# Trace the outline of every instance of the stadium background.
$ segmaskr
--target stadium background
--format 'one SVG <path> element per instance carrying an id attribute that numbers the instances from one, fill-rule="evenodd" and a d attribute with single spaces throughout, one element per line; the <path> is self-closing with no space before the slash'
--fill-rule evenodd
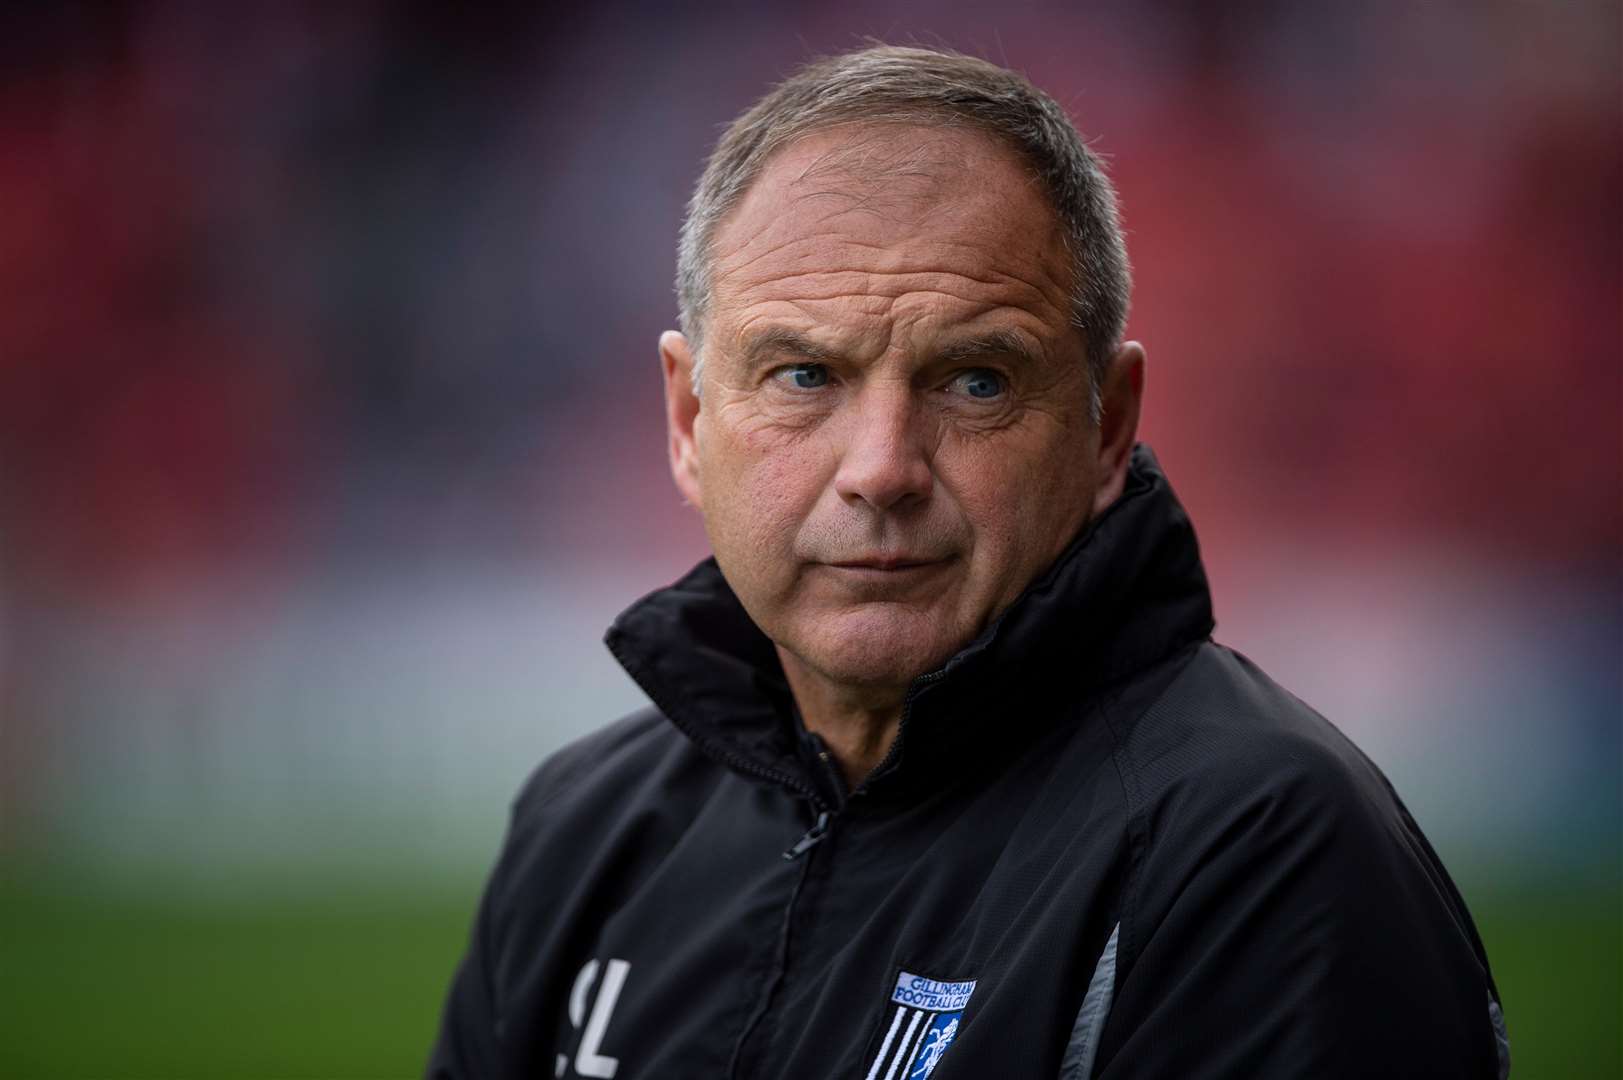
<path id="1" fill-rule="evenodd" d="M 799 61 L 871 36 L 952 45 L 1018 67 L 1058 97 L 1114 164 L 1138 277 L 1132 329 L 1152 358 L 1145 428 L 1199 526 L 1215 587 L 1220 634 L 1338 722 L 1385 767 L 1461 883 L 1496 964 L 1521 1077 L 1619 1076 L 1620 836 L 1623 453 L 1623 138 L 1619 8 L 1606 2 L 1322 5 L 1178 2 L 1001 5 L 825 2 L 771 6 L 579 5 L 476 14 L 444 5 L 60 5 L 0 17 L 0 1076 L 383 1077 L 418 1072 L 512 791 L 547 750 L 639 702 L 597 639 L 617 609 L 701 557 L 704 538 L 665 474 L 654 337 L 673 322 L 672 249 L 684 200 L 719 125 Z"/>

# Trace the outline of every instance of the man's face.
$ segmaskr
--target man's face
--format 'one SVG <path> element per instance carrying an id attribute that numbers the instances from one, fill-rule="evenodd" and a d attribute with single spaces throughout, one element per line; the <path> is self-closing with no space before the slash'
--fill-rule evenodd
<path id="1" fill-rule="evenodd" d="M 983 136 L 959 131 L 893 126 L 830 130 L 793 143 L 775 157 L 715 235 L 700 398 L 695 401 L 680 386 L 690 360 L 679 334 L 666 343 L 667 392 L 672 395 L 673 463 L 683 492 L 700 507 L 719 566 L 754 622 L 790 656 L 837 684 L 894 688 L 939 665 L 1005 609 L 1078 533 L 1094 506 L 1101 479 L 1099 432 L 1089 415 L 1089 381 L 1081 336 L 1069 322 L 1070 265 L 1058 220 L 1035 182 L 1012 154 Z"/>

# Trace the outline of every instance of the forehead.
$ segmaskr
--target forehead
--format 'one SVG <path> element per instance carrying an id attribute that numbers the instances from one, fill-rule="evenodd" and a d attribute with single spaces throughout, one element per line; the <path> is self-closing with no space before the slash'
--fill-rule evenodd
<path id="1" fill-rule="evenodd" d="M 747 319 L 769 308 L 815 324 L 831 314 L 888 313 L 899 304 L 953 309 L 959 317 L 1002 307 L 1046 323 L 1068 324 L 1070 265 L 1060 221 L 1031 171 L 1013 152 L 987 135 L 959 128 L 891 125 L 848 126 L 812 133 L 776 153 L 717 231 L 711 247 L 713 295 L 718 323 Z"/>

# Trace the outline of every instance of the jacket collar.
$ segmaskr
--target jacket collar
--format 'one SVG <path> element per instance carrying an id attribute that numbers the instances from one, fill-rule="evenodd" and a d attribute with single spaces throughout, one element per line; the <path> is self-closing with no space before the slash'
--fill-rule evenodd
<path id="1" fill-rule="evenodd" d="M 914 767 L 974 752 L 982 733 L 972 719 L 990 705 L 1043 698 L 1079 701 L 1209 635 L 1213 625 L 1209 590 L 1191 523 L 1148 447 L 1134 448 L 1124 491 L 1000 617 L 936 671 L 919 677 L 911 687 L 896 748 L 863 787 L 895 787 Z M 749 618 L 711 558 L 670 587 L 654 592 L 625 610 L 609 629 L 605 642 L 621 664 L 670 720 L 709 756 L 746 775 L 810 794 L 819 790 L 800 755 L 792 698 L 773 645 Z M 1000 717 L 997 738 L 1018 739 L 1021 727 Z"/>

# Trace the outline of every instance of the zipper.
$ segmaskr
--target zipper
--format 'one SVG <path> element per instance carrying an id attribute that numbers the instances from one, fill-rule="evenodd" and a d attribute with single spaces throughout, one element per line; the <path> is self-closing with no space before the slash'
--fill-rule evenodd
<path id="1" fill-rule="evenodd" d="M 750 759 L 734 753 L 724 746 L 705 738 L 681 721 L 662 698 L 643 686 L 656 707 L 706 754 L 739 772 L 771 781 L 806 798 L 818 815 L 811 829 L 782 854 L 785 861 L 793 861 L 817 845 L 828 833 L 832 816 L 824 800 L 813 785 L 805 784 L 790 774 L 760 765 Z M 832 768 L 832 763 L 825 748 L 818 753 L 827 768 Z M 630 672 L 633 668 L 611 645 L 611 651 Z"/>
<path id="2" fill-rule="evenodd" d="M 832 797 L 831 808 L 837 812 L 842 809 L 850 794 L 845 779 L 822 738 L 814 733 L 808 732 L 806 736 L 813 748 L 829 793 Z"/>
<path id="3" fill-rule="evenodd" d="M 859 794 L 866 790 L 870 782 L 892 767 L 900 752 L 906 724 L 911 714 L 914 702 L 926 687 L 946 677 L 947 671 L 944 667 L 918 677 L 914 680 L 904 698 L 901 714 L 898 721 L 897 736 L 886 755 L 852 795 Z"/>
<path id="4" fill-rule="evenodd" d="M 773 973 L 752 1013 L 734 1045 L 727 1076 L 737 1080 L 743 1063 L 746 1046 L 770 1010 L 785 977 L 791 931 L 798 902 L 811 870 L 811 861 L 807 860 L 800 867 L 783 913 L 775 954 Z M 809 850 L 826 834 L 830 813 L 825 810 L 819 812 L 818 820 L 806 837 L 786 854 L 785 859 L 794 859 L 800 852 L 795 849 Z M 815 839 L 811 836 L 821 830 Z"/>
<path id="5" fill-rule="evenodd" d="M 796 843 L 783 853 L 784 861 L 793 861 L 821 842 L 828 835 L 832 814 L 826 810 L 820 810 L 814 824 Z"/>
<path id="6" fill-rule="evenodd" d="M 901 725 L 905 723 L 909 716 L 915 699 L 921 694 L 924 688 L 946 677 L 946 668 L 944 667 L 916 678 L 904 699 L 903 710 L 899 720 L 898 733 L 900 735 Z"/>
<path id="7" fill-rule="evenodd" d="M 826 814 L 825 802 L 813 786 L 804 784 L 789 774 L 758 765 L 752 760 L 736 754 L 708 740 L 701 740 L 684 726 L 677 725 L 698 745 L 714 758 L 738 771 L 772 781 L 806 798 L 819 813 Z"/>

